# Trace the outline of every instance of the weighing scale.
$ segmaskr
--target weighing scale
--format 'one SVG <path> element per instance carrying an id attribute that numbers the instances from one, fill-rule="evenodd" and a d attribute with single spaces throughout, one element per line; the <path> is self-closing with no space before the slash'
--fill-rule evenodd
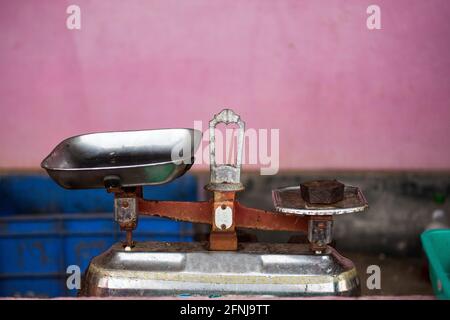
<path id="1" fill-rule="evenodd" d="M 62 141 L 42 162 L 42 166 L 57 183 L 66 189 L 103 188 L 114 194 L 114 218 L 126 235 L 124 242 L 116 243 L 107 251 L 92 259 L 84 277 L 80 294 L 86 296 L 176 296 L 181 294 L 208 296 L 215 295 L 316 296 L 320 295 L 353 296 L 360 293 L 359 279 L 354 264 L 331 247 L 333 217 L 340 214 L 361 212 L 369 206 L 362 193 L 357 187 L 342 185 L 337 199 L 320 201 L 320 196 L 335 197 L 320 181 L 312 184 L 317 190 L 311 190 L 311 199 L 305 196 L 306 184 L 273 190 L 272 195 L 275 211 L 269 211 L 246 207 L 237 201 L 237 193 L 245 190 L 240 178 L 245 126 L 240 116 L 230 109 L 224 109 L 209 122 L 210 142 L 210 183 L 204 187 L 211 193 L 211 200 L 194 202 L 160 201 L 143 198 L 142 186 L 168 183 L 181 176 L 192 167 L 195 152 L 201 142 L 202 132 L 192 129 L 166 129 L 95 133 L 77 136 Z M 181 243 L 159 242 L 134 242 L 132 232 L 137 228 L 139 215 L 156 216 L 175 220 L 211 225 L 209 241 Z M 304 233 L 309 240 L 305 243 L 278 243 L 238 242 L 236 230 L 241 228 Z M 237 125 L 237 155 L 235 164 L 216 164 L 215 131 L 219 123 Z M 319 201 L 312 201 L 313 192 L 319 192 Z"/>

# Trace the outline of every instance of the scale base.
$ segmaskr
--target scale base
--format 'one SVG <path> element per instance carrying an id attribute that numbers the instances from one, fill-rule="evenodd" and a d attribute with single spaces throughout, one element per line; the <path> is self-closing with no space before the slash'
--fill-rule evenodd
<path id="1" fill-rule="evenodd" d="M 212 296 L 235 295 L 304 296 L 354 296 L 360 293 L 359 280 L 356 270 L 352 262 L 330 247 L 322 254 L 312 254 L 306 244 L 248 243 L 240 243 L 238 251 L 234 252 L 207 251 L 207 243 L 186 243 L 140 242 L 130 251 L 125 251 L 121 243 L 117 243 L 108 250 L 92 260 L 85 275 L 81 292 L 81 296 L 135 296 L 166 296 L 191 295 Z"/>

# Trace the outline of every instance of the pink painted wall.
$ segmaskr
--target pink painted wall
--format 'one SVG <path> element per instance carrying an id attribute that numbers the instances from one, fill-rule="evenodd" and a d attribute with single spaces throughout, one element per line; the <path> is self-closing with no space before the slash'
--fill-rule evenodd
<path id="1" fill-rule="evenodd" d="M 69 136 L 94 131 L 171 127 L 192 127 L 194 119 L 208 121 L 224 105 L 235 109 L 252 128 L 280 128 L 280 162 L 283 169 L 450 169 L 450 0 L 401 0 L 301 1 L 165 1 L 2 1 L 0 12 L 0 168 L 35 168 L 58 142 Z M 366 7 L 374 2 L 382 9 L 382 30 L 369 31 L 366 27 Z M 70 4 L 80 5 L 82 12 L 82 29 L 77 31 L 66 30 L 66 7 Z"/>

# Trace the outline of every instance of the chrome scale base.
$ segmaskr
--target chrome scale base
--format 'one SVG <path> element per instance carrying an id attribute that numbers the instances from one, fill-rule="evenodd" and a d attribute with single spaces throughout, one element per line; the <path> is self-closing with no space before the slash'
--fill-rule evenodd
<path id="1" fill-rule="evenodd" d="M 205 243 L 183 243 L 143 242 L 126 252 L 121 243 L 115 244 L 107 251 L 92 260 L 85 276 L 80 294 L 84 296 L 156 296 L 199 295 L 203 296 L 244 295 L 283 296 L 291 297 L 300 296 L 351 296 L 360 295 L 359 281 L 356 270 L 352 262 L 330 247 L 322 254 L 314 254 L 310 252 L 308 246 L 303 244 L 257 243 L 241 243 L 237 252 L 219 251 L 208 251 Z"/>

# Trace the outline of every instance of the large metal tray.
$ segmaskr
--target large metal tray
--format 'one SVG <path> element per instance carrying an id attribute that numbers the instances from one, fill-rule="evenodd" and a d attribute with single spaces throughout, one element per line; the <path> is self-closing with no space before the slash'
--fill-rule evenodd
<path id="1" fill-rule="evenodd" d="M 344 200 L 331 204 L 311 204 L 307 202 L 302 198 L 301 193 L 300 186 L 296 186 L 292 187 L 287 187 L 274 190 L 272 192 L 273 201 L 276 211 L 284 213 L 303 215 L 338 215 L 348 213 L 354 213 L 363 211 L 368 208 L 368 204 L 364 196 L 359 188 L 351 186 L 345 186 L 344 193 Z"/>
<path id="2" fill-rule="evenodd" d="M 264 243 L 241 243 L 237 252 L 223 251 L 208 251 L 206 243 L 183 243 L 137 242 L 131 251 L 125 251 L 121 243 L 115 244 L 106 252 L 94 258 L 91 262 L 84 278 L 81 291 L 81 296 L 114 296 L 119 297 L 128 296 L 175 296 L 180 295 L 205 296 L 243 295 L 252 296 L 258 295 L 283 296 L 354 296 L 359 294 L 360 288 L 356 270 L 352 262 L 342 256 L 329 246 L 323 254 L 313 254 L 307 245 L 299 244 Z"/>
<path id="3" fill-rule="evenodd" d="M 113 180 L 121 186 L 126 187 L 145 185 L 155 185 L 169 182 L 185 173 L 193 164 L 195 152 L 200 144 L 202 132 L 192 129 L 158 129 L 152 130 L 111 132 L 96 133 L 81 135 L 69 138 L 63 141 L 42 161 L 41 165 L 56 182 L 63 187 L 69 189 L 104 188 L 108 180 Z"/>

